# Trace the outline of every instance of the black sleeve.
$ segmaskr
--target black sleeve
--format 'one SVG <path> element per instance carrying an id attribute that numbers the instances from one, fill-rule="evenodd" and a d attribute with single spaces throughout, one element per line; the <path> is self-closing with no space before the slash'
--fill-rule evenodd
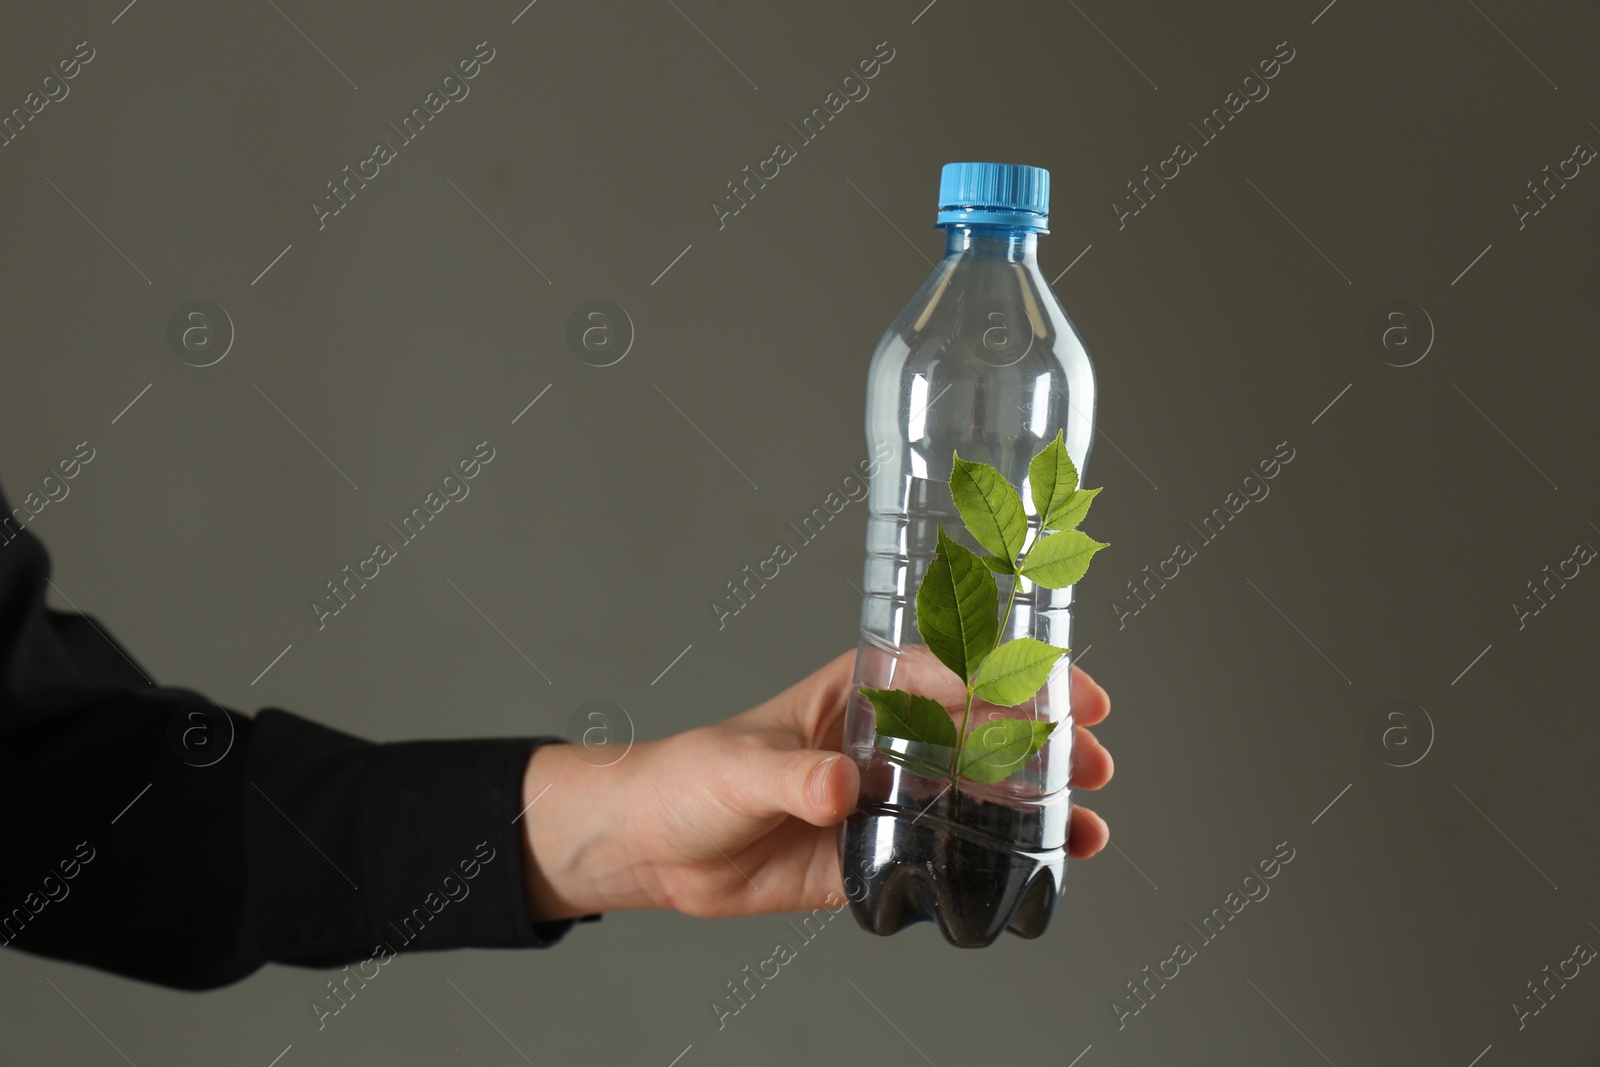
<path id="1" fill-rule="evenodd" d="M 48 610 L 49 557 L 28 529 L 32 494 L 16 509 L 0 499 L 0 776 L 3 858 L 0 862 L 0 944 L 171 986 L 196 990 L 230 983 L 270 961 L 324 967 L 427 948 L 549 946 L 571 927 L 571 921 L 542 923 L 530 918 L 519 813 L 523 772 L 534 746 L 551 739 L 501 739 L 374 744 L 272 708 L 252 718 L 218 707 L 193 692 L 159 686 L 90 617 Z"/>

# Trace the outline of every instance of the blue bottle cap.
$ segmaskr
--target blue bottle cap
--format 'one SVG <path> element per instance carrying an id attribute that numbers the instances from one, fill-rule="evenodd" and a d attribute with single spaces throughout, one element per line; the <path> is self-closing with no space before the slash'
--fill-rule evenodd
<path id="1" fill-rule="evenodd" d="M 942 169 L 936 225 L 993 225 L 1023 228 L 1036 232 L 1048 232 L 1049 172 L 1043 168 L 1013 164 L 965 162 L 946 164 Z"/>

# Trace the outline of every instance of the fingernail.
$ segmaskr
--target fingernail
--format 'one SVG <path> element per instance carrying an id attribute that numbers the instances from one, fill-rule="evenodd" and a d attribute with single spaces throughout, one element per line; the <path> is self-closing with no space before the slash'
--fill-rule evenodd
<path id="1" fill-rule="evenodd" d="M 832 768 L 843 757 L 836 755 L 818 764 L 810 774 L 807 785 L 807 795 L 813 805 L 821 807 L 826 803 L 827 795 L 826 783 Z"/>

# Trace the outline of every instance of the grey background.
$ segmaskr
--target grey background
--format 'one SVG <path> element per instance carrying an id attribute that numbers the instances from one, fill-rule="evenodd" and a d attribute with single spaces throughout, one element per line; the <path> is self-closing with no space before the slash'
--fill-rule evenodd
<path id="1" fill-rule="evenodd" d="M 558 732 L 586 699 L 621 703 L 647 738 L 710 722 L 758 702 L 854 643 L 864 510 L 855 504 L 721 632 L 707 604 L 862 460 L 865 359 L 941 248 L 931 224 L 939 165 L 958 158 L 1033 162 L 1053 172 L 1053 228 L 1041 260 L 1097 361 L 1102 408 L 1090 483 L 1106 485 L 1093 532 L 1112 544 L 1081 589 L 1084 663 L 1115 695 L 1102 736 L 1119 760 L 1116 781 L 1095 799 L 1119 847 L 1070 868 L 1063 907 L 1045 939 L 962 954 L 927 927 L 877 940 L 840 918 L 720 1033 L 706 1004 L 788 932 L 779 916 L 706 923 L 671 914 L 616 914 L 547 952 L 464 952 L 400 958 L 320 1034 L 309 1006 L 325 975 L 276 966 L 219 993 L 183 994 L 20 955 L 1 955 L 0 1062 L 97 1063 L 308 1063 L 746 1064 L 971 1062 L 981 1056 L 1054 1064 L 1593 1064 L 1600 977 L 1585 971 L 1519 1032 L 1512 1001 L 1582 940 L 1599 945 L 1592 675 L 1600 579 L 1589 567 L 1521 631 L 1510 604 L 1581 541 L 1599 545 L 1592 319 L 1600 174 L 1590 165 L 1520 231 L 1510 203 L 1581 140 L 1597 145 L 1594 4 L 1359 0 L 1191 5 L 892 3 L 573 2 L 344 5 L 117 1 L 7 6 L 0 16 L 0 105 L 9 110 L 83 39 L 98 55 L 0 156 L 3 287 L 0 474 L 14 500 L 85 438 L 98 456 L 32 526 L 53 551 L 59 588 L 132 648 L 152 674 L 245 710 L 276 704 L 376 739 Z M 321 633 L 305 604 L 483 438 L 499 453 L 458 504 Z M 305 202 L 484 39 L 496 59 L 320 233 Z M 720 232 L 706 203 L 886 39 L 896 58 L 799 158 Z M 1272 888 L 1120 1031 L 1110 1004 L 1284 840 L 1297 851 Z M 1296 58 L 1148 207 L 1119 230 L 1108 204 L 1286 39 Z M 1121 629 L 1110 604 L 1284 440 L 1297 457 L 1218 539 Z M 225 360 L 198 370 L 167 349 L 166 317 L 191 298 L 218 302 L 238 332 Z M 622 363 L 595 369 L 566 348 L 567 317 L 592 298 L 624 306 L 638 335 Z M 1364 339 L 1369 315 L 1394 298 L 1420 303 L 1437 334 L 1425 360 L 1393 368 Z M 1427 709 L 1433 745 L 1415 766 L 1368 742 L 1369 720 L 1396 698 Z"/>

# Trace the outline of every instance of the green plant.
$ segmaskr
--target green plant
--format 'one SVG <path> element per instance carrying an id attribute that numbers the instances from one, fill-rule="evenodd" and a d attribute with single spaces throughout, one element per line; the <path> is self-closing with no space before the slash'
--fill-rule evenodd
<path id="1" fill-rule="evenodd" d="M 1028 480 L 1041 527 L 1028 545 L 1028 522 L 1020 494 L 994 467 L 954 457 L 949 488 L 965 528 L 990 555 L 977 555 L 937 529 L 937 550 L 916 596 L 918 629 L 927 646 L 965 685 L 965 703 L 959 729 L 940 701 L 898 689 L 860 688 L 875 709 L 878 746 L 888 759 L 926 777 L 950 777 L 958 796 L 960 779 L 995 784 L 1017 772 L 1039 752 L 1057 724 L 1026 718 L 998 717 L 968 732 L 975 700 L 1013 708 L 1037 694 L 1065 650 L 1027 636 L 1000 643 L 1022 578 L 1046 588 L 1066 588 L 1084 577 L 1094 553 L 1108 546 L 1077 530 L 1100 489 L 1078 489 L 1078 474 L 1060 434 L 1030 461 Z M 1003 615 L 998 613 L 997 573 L 1012 577 Z M 901 752 L 894 749 L 894 740 L 909 742 Z"/>

